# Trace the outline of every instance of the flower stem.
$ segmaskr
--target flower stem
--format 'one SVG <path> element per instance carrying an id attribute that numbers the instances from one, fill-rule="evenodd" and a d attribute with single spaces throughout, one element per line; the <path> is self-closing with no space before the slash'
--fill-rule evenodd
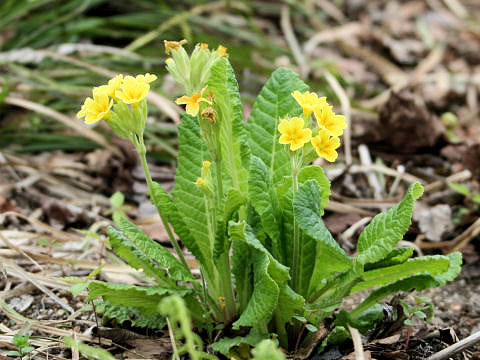
<path id="1" fill-rule="evenodd" d="M 232 320 L 235 314 L 236 310 L 231 273 L 229 249 L 220 256 L 218 267 L 220 279 L 220 283 L 222 291 L 222 295 L 225 299 L 225 312 L 227 321 Z M 216 165 L 216 180 L 217 184 L 216 188 L 217 196 L 217 207 L 220 208 L 223 198 L 222 164 L 220 144 L 218 142 L 216 157 L 215 161 Z"/>
<path id="2" fill-rule="evenodd" d="M 296 292 L 298 285 L 298 266 L 299 258 L 300 236 L 300 232 L 298 224 L 295 215 L 294 211 L 294 226 L 293 230 L 294 234 L 293 245 L 292 273 L 292 289 Z M 294 204 L 296 193 L 298 189 L 298 161 L 297 154 L 290 152 L 291 161 L 292 177 L 293 193 L 293 197 L 292 201 Z"/>
<path id="3" fill-rule="evenodd" d="M 177 255 L 182 263 L 186 268 L 190 270 L 190 269 L 177 240 L 175 238 L 168 222 L 165 216 L 162 212 L 160 208 L 153 200 L 153 181 L 151 177 L 150 173 L 146 159 L 146 148 L 144 143 L 143 136 L 140 137 L 134 136 L 134 144 L 140 156 L 143 168 L 147 182 L 150 196 L 150 198 L 156 207 L 159 215 Z"/>

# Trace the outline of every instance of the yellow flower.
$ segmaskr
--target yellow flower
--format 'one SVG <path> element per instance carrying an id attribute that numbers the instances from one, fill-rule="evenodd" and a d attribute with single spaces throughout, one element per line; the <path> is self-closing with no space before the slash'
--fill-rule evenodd
<path id="1" fill-rule="evenodd" d="M 173 58 L 170 57 L 166 59 L 165 62 L 167 65 L 168 65 L 174 61 Z"/>
<path id="2" fill-rule="evenodd" d="M 311 142 L 317 152 L 318 156 L 322 157 L 328 161 L 333 163 L 337 159 L 338 155 L 336 149 L 340 147 L 340 139 L 337 137 L 331 137 L 328 131 L 322 130 L 317 135 L 311 139 Z"/>
<path id="3" fill-rule="evenodd" d="M 198 177 L 195 183 L 197 186 L 201 187 L 205 186 L 205 182 L 203 178 L 202 177 Z"/>
<path id="4" fill-rule="evenodd" d="M 203 50 L 207 50 L 209 46 L 208 44 L 204 43 L 200 43 L 200 48 Z"/>
<path id="5" fill-rule="evenodd" d="M 327 104 L 323 105 L 318 107 L 314 111 L 315 117 L 317 121 L 319 128 L 325 130 L 332 136 L 339 136 L 343 134 L 343 130 L 347 127 L 345 115 L 338 115 L 333 112 L 332 107 Z"/>
<path id="6" fill-rule="evenodd" d="M 278 129 L 281 134 L 279 141 L 280 144 L 290 144 L 290 150 L 294 151 L 299 149 L 304 146 L 304 144 L 311 140 L 311 129 L 307 128 L 304 128 L 304 120 L 298 117 L 294 117 L 289 120 L 282 119 L 279 125 L 278 124 Z"/>
<path id="7" fill-rule="evenodd" d="M 126 76 L 123 81 L 121 89 L 116 91 L 115 94 L 117 98 L 127 104 L 137 105 L 141 101 L 146 97 L 150 88 L 148 83 L 132 76 Z"/>
<path id="8" fill-rule="evenodd" d="M 157 76 L 149 73 L 144 74 L 146 75 L 137 75 L 136 78 L 138 80 L 146 83 L 150 83 L 156 80 L 157 78 Z"/>
<path id="9" fill-rule="evenodd" d="M 124 75 L 120 74 L 113 78 L 108 81 L 108 85 L 102 85 L 93 89 L 94 94 L 95 93 L 103 93 L 108 96 L 116 100 L 115 92 L 120 89 L 121 86 L 123 81 L 123 76 Z"/>
<path id="10" fill-rule="evenodd" d="M 93 99 L 89 97 L 87 98 L 79 111 L 76 116 L 79 118 L 85 117 L 85 123 L 90 124 L 97 122 L 106 117 L 111 108 L 113 104 L 113 100 L 109 99 L 107 95 L 102 92 L 93 92 Z"/>
<path id="11" fill-rule="evenodd" d="M 186 104 L 186 112 L 191 115 L 196 117 L 198 113 L 200 108 L 200 102 L 206 102 L 210 104 L 211 102 L 205 98 L 203 96 L 204 91 L 206 90 L 207 86 L 205 86 L 201 91 L 200 93 L 195 93 L 191 96 L 190 97 L 186 96 L 183 96 L 179 98 L 175 101 L 178 105 L 182 104 Z"/>
<path id="12" fill-rule="evenodd" d="M 210 169 L 211 163 L 211 162 L 207 160 L 203 161 L 202 165 L 205 172 L 208 171 L 209 167 Z"/>
<path id="13" fill-rule="evenodd" d="M 302 94 L 300 91 L 297 90 L 292 93 L 292 95 L 300 106 L 302 107 L 305 116 L 310 116 L 315 109 L 320 106 L 326 103 L 326 97 L 320 97 L 320 99 L 316 93 L 311 93 L 307 91 Z"/>
<path id="14" fill-rule="evenodd" d="M 227 48 L 221 45 L 219 45 L 217 49 L 218 55 L 221 57 L 226 57 L 228 56 L 227 52 Z"/>
<path id="15" fill-rule="evenodd" d="M 186 41 L 188 40 L 184 39 L 178 42 L 176 41 L 170 41 L 164 40 L 165 50 L 166 54 L 169 55 L 171 50 L 176 50 L 184 44 L 188 42 Z"/>

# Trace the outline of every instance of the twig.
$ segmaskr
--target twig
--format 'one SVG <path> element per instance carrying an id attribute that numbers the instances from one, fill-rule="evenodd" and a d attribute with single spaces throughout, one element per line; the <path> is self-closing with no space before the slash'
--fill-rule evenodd
<path id="1" fill-rule="evenodd" d="M 480 233 L 480 218 L 475 221 L 475 222 L 459 235 L 450 241 L 451 243 L 455 244 L 451 249 L 447 251 L 447 254 L 457 251 L 464 247 L 470 240 Z"/>
<path id="2" fill-rule="evenodd" d="M 4 266 L 6 267 L 7 271 L 9 271 L 13 276 L 21 278 L 31 283 L 40 290 L 52 299 L 56 303 L 71 314 L 76 313 L 69 305 L 64 302 L 50 290 L 41 284 L 31 276 L 28 274 L 21 268 L 12 262 L 8 262 L 2 261 Z"/>
<path id="3" fill-rule="evenodd" d="M 378 199 L 382 198 L 382 189 L 379 181 L 375 173 L 371 172 L 367 172 L 367 178 L 368 182 L 373 189 L 374 197 Z M 362 165 L 370 166 L 372 165 L 372 161 L 369 150 L 367 146 L 363 144 L 358 146 L 358 151 L 360 159 Z"/>
<path id="4" fill-rule="evenodd" d="M 301 76 L 304 78 L 308 77 L 310 71 L 310 67 L 307 62 L 304 56 L 293 30 L 290 19 L 290 11 L 289 7 L 285 5 L 281 10 L 281 27 L 285 37 L 287 43 L 291 50 L 293 56 L 300 69 Z"/>
<path id="5" fill-rule="evenodd" d="M 455 354 L 471 346 L 480 341 L 480 331 L 477 332 L 462 340 L 436 353 L 427 358 L 426 360 L 441 360 L 449 358 Z"/>
<path id="6" fill-rule="evenodd" d="M 365 360 L 364 352 L 360 333 L 359 332 L 356 328 L 354 328 L 349 325 L 348 324 L 348 328 L 350 333 L 351 334 L 355 352 L 355 359 L 358 360 Z"/>
<path id="7" fill-rule="evenodd" d="M 0 232 L 0 239 L 8 246 L 21 254 L 31 261 L 35 266 L 39 268 L 40 272 L 44 270 L 35 260 L 22 250 L 22 249 L 11 242 Z"/>
<path id="8" fill-rule="evenodd" d="M 339 236 L 340 239 L 346 242 L 350 241 L 350 238 L 354 235 L 356 231 L 364 225 L 368 223 L 372 218 L 373 217 L 363 217 L 363 218 L 353 224 L 342 233 Z"/>
<path id="9" fill-rule="evenodd" d="M 468 170 L 463 170 L 463 171 L 453 174 L 441 181 L 436 181 L 429 184 L 425 186 L 424 191 L 426 193 L 436 191 L 440 189 L 444 186 L 449 182 L 462 182 L 466 181 L 470 179 L 472 175 L 470 171 Z"/>
<path id="10" fill-rule="evenodd" d="M 372 217 L 376 215 L 376 213 L 371 211 L 366 210 L 356 207 L 355 206 L 334 201 L 330 201 L 326 206 L 325 209 L 334 212 L 346 214 L 357 214 L 363 216 L 368 216 Z"/>
<path id="11" fill-rule="evenodd" d="M 343 113 L 346 119 L 347 127 L 344 133 L 345 155 L 346 162 L 347 166 L 351 165 L 352 161 L 351 142 L 351 108 L 350 101 L 346 93 L 343 88 L 337 80 L 328 70 L 324 70 L 323 74 L 330 86 L 334 91 L 340 101 Z"/>
<path id="12" fill-rule="evenodd" d="M 97 333 L 99 346 L 101 346 L 101 337 L 99 324 L 96 309 L 95 304 L 92 298 L 91 302 L 94 314 L 95 321 L 97 329 Z"/>

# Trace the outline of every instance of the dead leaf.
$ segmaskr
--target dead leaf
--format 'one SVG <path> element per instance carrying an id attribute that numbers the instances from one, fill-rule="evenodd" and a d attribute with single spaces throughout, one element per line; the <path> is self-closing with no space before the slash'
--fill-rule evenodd
<path id="1" fill-rule="evenodd" d="M 454 225 L 451 218 L 451 207 L 445 204 L 441 204 L 431 207 L 418 203 L 414 211 L 413 219 L 418 222 L 420 229 L 425 235 L 428 240 L 437 242 L 441 240 L 443 234 L 453 229 Z"/>

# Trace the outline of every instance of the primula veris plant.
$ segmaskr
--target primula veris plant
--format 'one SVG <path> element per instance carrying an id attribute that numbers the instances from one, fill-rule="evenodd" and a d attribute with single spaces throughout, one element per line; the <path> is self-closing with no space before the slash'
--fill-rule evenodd
<path id="1" fill-rule="evenodd" d="M 174 187 L 170 193 L 150 178 L 143 139 L 147 110 L 146 97 L 155 75 L 118 76 L 93 92 L 93 97 L 86 100 L 79 114 L 89 123 L 103 119 L 120 137 L 130 140 L 138 150 L 145 172 L 150 198 L 156 206 L 175 250 L 176 256 L 146 235 L 121 212 L 112 213 L 116 226 L 108 228 L 109 241 L 114 251 L 134 268 L 142 269 L 151 287 L 93 281 L 88 284 L 90 298 L 102 297 L 105 302 L 135 308 L 144 316 L 158 315 L 158 304 L 168 296 L 181 297 L 189 311 L 195 328 L 203 328 L 217 341 L 211 346 L 224 354 L 242 353 L 266 339 L 273 339 L 288 351 L 293 351 L 298 340 L 306 347 L 312 337 L 301 330 L 315 331 L 327 317 L 335 316 L 335 327 L 322 345 L 348 336 L 347 325 L 365 331 L 383 316 L 377 302 L 397 291 L 421 290 L 442 285 L 460 272 L 461 255 L 412 257 L 412 248 L 396 248 L 410 226 L 414 202 L 424 193 L 420 183 L 411 184 L 399 204 L 374 218 L 359 237 L 356 256 L 350 258 L 334 239 L 321 219 L 330 194 L 330 184 L 321 167 L 310 164 L 318 156 L 330 162 L 337 160 L 341 136 L 346 126 L 345 117 L 335 113 L 325 98 L 308 91 L 306 84 L 292 71 L 282 68 L 275 71 L 258 96 L 247 122 L 244 121 L 238 85 L 225 48 L 210 50 L 206 44 L 197 44 L 190 56 L 183 47 L 186 41 L 165 41 L 167 55 L 166 68 L 186 91 L 176 102 L 187 106 L 179 128 L 179 151 Z M 369 296 L 350 312 L 337 311 L 348 294 L 367 289 L 371 291 Z M 198 261 L 201 277 L 193 276 L 177 241 L 177 236 Z M 223 338 L 216 333 L 219 325 L 229 328 L 230 338 Z M 256 350 L 256 354 L 273 345 L 264 341 Z"/>

